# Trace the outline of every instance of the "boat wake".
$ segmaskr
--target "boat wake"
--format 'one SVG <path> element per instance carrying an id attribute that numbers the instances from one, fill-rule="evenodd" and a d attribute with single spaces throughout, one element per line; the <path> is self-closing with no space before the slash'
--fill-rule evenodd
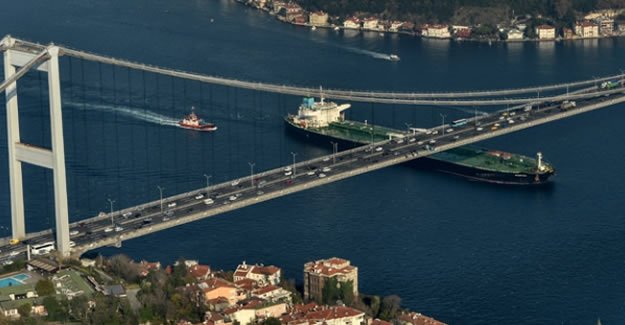
<path id="1" fill-rule="evenodd" d="M 392 61 L 392 60 L 389 54 L 382 53 L 353 47 L 349 46 L 340 46 L 344 49 L 350 52 L 363 55 L 369 56 L 376 59 Z"/>
<path id="2" fill-rule="evenodd" d="M 178 120 L 173 118 L 144 109 L 125 106 L 100 104 L 87 104 L 71 102 L 65 102 L 64 104 L 80 110 L 88 110 L 112 113 L 117 113 L 123 116 L 159 125 L 168 126 L 178 126 Z"/>

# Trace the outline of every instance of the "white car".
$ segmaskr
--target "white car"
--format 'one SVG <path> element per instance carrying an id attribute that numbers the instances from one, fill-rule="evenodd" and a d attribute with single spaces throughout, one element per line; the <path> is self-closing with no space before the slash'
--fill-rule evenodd
<path id="1" fill-rule="evenodd" d="M 79 231 L 77 230 L 74 230 L 70 231 L 69 235 L 71 236 L 75 236 L 79 234 Z"/>
<path id="2" fill-rule="evenodd" d="M 132 214 L 132 212 L 125 212 L 122 216 L 125 218 L 127 218 L 131 216 Z"/>
<path id="3" fill-rule="evenodd" d="M 379 152 L 383 151 L 383 148 L 382 147 L 378 147 L 374 150 L 377 152 Z"/>
<path id="4" fill-rule="evenodd" d="M 508 122 L 509 124 L 513 124 L 516 122 L 512 119 L 509 119 Z"/>
<path id="5" fill-rule="evenodd" d="M 331 170 L 331 168 L 329 167 L 325 167 L 321 170 L 324 172 L 330 172 Z"/>
<path id="6" fill-rule="evenodd" d="M 458 140 L 460 137 L 461 136 L 457 135 L 453 137 L 454 140 Z"/>
<path id="7" fill-rule="evenodd" d="M 452 128 L 450 128 L 445 131 L 448 133 L 452 132 L 455 130 Z"/>
<path id="8" fill-rule="evenodd" d="M 69 244 L 70 249 L 71 247 L 75 247 L 76 245 L 76 243 L 74 241 L 70 241 Z"/>
<path id="9" fill-rule="evenodd" d="M 483 127 L 479 127 L 475 129 L 478 131 L 483 131 Z"/>
<path id="10" fill-rule="evenodd" d="M 124 228 L 120 226 L 116 226 L 115 229 L 116 232 L 119 232 L 124 230 Z"/>
<path id="11" fill-rule="evenodd" d="M 3 263 L 3 265 L 12 265 L 14 262 L 11 260 L 5 260 Z"/>
<path id="12" fill-rule="evenodd" d="M 238 180 L 234 180 L 231 184 L 231 186 L 235 186 L 239 185 L 240 181 Z"/>
<path id="13" fill-rule="evenodd" d="M 431 144 L 433 144 L 437 142 L 435 141 L 437 140 L 433 139 L 428 142 Z"/>
<path id="14" fill-rule="evenodd" d="M 438 130 L 436 130 L 431 133 L 433 135 L 437 135 L 439 133 Z"/>
<path id="15" fill-rule="evenodd" d="M 294 173 L 291 171 L 287 171 L 283 174 L 286 176 L 290 176 Z"/>
<path id="16" fill-rule="evenodd" d="M 111 232 L 115 229 L 112 227 L 108 227 L 106 228 L 105 228 L 104 232 L 107 233 Z"/>
<path id="17" fill-rule="evenodd" d="M 214 200 L 210 198 L 207 199 L 203 201 L 205 205 L 210 205 L 214 203 Z"/>
<path id="18" fill-rule="evenodd" d="M 264 193 L 264 191 L 260 190 L 258 192 L 257 190 L 257 195 L 263 195 Z"/>
<path id="19" fill-rule="evenodd" d="M 323 173 L 320 173 L 319 176 L 319 178 L 323 178 L 327 176 Z"/>
<path id="20" fill-rule="evenodd" d="M 330 157 L 326 157 L 322 160 L 325 162 L 329 161 L 330 159 Z"/>
<path id="21" fill-rule="evenodd" d="M 397 141 L 397 144 L 401 144 L 405 141 L 402 139 L 401 139 Z"/>
<path id="22" fill-rule="evenodd" d="M 424 141 L 418 141 L 417 144 L 419 145 L 423 145 L 424 143 Z"/>
<path id="23" fill-rule="evenodd" d="M 171 202 L 173 203 L 169 203 L 167 206 L 167 207 L 172 208 L 176 207 L 177 205 L 177 203 L 175 202 Z"/>
<path id="24" fill-rule="evenodd" d="M 197 200 L 200 200 L 204 198 L 204 195 L 203 194 L 199 194 L 195 196 L 196 201 Z"/>
<path id="25" fill-rule="evenodd" d="M 309 176 L 314 176 L 315 175 L 315 171 L 310 171 L 306 174 Z"/>
<path id="26" fill-rule="evenodd" d="M 16 256 L 20 254 L 20 252 L 16 251 L 12 251 L 10 254 L 11 257 Z"/>
<path id="27" fill-rule="evenodd" d="M 411 138 L 409 141 L 409 143 L 414 143 L 416 140 L 416 138 Z"/>
<path id="28" fill-rule="evenodd" d="M 289 166 L 288 166 L 284 168 L 284 171 L 287 172 L 292 170 L 293 169 Z"/>
<path id="29" fill-rule="evenodd" d="M 231 195 L 229 198 L 230 201 L 235 201 L 238 197 L 235 195 Z"/>

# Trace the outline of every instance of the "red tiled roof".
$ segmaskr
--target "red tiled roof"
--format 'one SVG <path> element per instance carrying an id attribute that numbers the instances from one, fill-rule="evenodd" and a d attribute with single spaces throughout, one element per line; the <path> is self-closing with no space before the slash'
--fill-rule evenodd
<path id="1" fill-rule="evenodd" d="M 206 285 L 205 289 L 202 290 L 206 291 L 204 292 L 213 290 L 217 288 L 224 287 L 236 288 L 236 286 L 232 283 L 223 279 L 219 278 L 211 278 L 207 280 L 202 282 Z"/>
<path id="2" fill-rule="evenodd" d="M 549 25 L 541 25 L 536 28 L 538 29 L 554 29 L 554 27 Z"/>
<path id="3" fill-rule="evenodd" d="M 415 325 L 447 325 L 444 323 L 439 321 L 421 314 L 419 313 L 413 312 L 411 313 L 403 314 L 398 317 L 398 319 L 402 322 L 406 322 Z"/>
<path id="4" fill-rule="evenodd" d="M 273 275 L 279 272 L 280 270 L 281 269 L 275 266 L 254 266 L 252 270 L 252 273 L 264 275 Z"/>
<path id="5" fill-rule="evenodd" d="M 257 283 L 256 281 L 251 279 L 246 278 L 235 282 L 235 285 L 240 288 L 246 290 L 250 291 L 257 287 Z"/>
<path id="6" fill-rule="evenodd" d="M 192 266 L 188 269 L 188 273 L 192 276 L 196 278 L 205 277 L 210 274 L 211 271 L 210 266 L 206 265 L 198 265 L 200 264 Z"/>
<path id="7" fill-rule="evenodd" d="M 269 285 L 255 290 L 254 289 L 253 294 L 260 295 L 279 289 L 280 288 L 274 285 Z"/>

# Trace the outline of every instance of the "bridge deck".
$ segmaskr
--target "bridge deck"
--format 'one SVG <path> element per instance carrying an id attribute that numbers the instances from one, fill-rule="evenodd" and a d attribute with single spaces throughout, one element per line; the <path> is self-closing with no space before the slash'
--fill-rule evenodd
<path id="1" fill-rule="evenodd" d="M 375 170 L 399 164 L 453 148 L 481 141 L 594 110 L 625 102 L 625 89 L 619 88 L 619 95 L 601 97 L 581 103 L 577 107 L 562 111 L 558 105 L 554 105 L 538 108 L 528 112 L 518 109 L 515 124 L 503 123 L 500 119 L 500 113 L 484 116 L 466 125 L 454 128 L 452 132 L 439 133 L 435 135 L 422 133 L 407 137 L 402 142 L 396 140 L 380 142 L 338 153 L 334 158 L 330 155 L 295 164 L 293 175 L 286 175 L 285 167 L 278 168 L 255 175 L 253 187 L 250 176 L 213 186 L 208 189 L 203 188 L 164 199 L 165 213 L 161 213 L 161 201 L 155 201 L 131 208 L 115 212 L 116 224 L 121 228 L 113 229 L 110 215 L 101 216 L 77 223 L 71 224 L 72 239 L 76 244 L 71 253 L 77 256 L 89 250 L 105 246 L 120 246 L 123 241 L 142 236 L 182 224 L 217 215 L 272 199 L 337 181 Z M 26 251 L 25 245 L 5 245 L 0 247 L 0 260 L 12 257 Z M 40 243 L 53 240 L 51 233 L 48 230 L 30 238 L 30 244 Z M 203 200 L 210 197 L 214 202 L 208 205 Z M 508 124 L 500 128 L 492 129 L 496 124 Z M 479 123 L 480 132 L 474 123 Z M 433 139 L 434 143 L 426 147 Z"/>

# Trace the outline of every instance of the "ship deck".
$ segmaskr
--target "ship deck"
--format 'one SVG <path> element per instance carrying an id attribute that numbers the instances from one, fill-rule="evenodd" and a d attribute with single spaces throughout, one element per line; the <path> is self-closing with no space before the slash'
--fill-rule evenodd
<path id="1" fill-rule="evenodd" d="M 490 154 L 488 150 L 472 146 L 467 146 L 453 149 L 430 156 L 430 158 L 454 163 L 470 167 L 478 167 L 482 169 L 498 172 L 511 173 L 531 173 L 536 172 L 537 160 L 530 157 L 514 154 L 507 153 L 509 156 L 505 158 Z M 341 139 L 361 143 L 366 143 L 382 141 L 388 139 L 390 134 L 399 134 L 406 133 L 399 130 L 355 121 L 344 121 L 342 122 L 335 122 L 324 128 L 315 129 L 315 132 Z"/>

